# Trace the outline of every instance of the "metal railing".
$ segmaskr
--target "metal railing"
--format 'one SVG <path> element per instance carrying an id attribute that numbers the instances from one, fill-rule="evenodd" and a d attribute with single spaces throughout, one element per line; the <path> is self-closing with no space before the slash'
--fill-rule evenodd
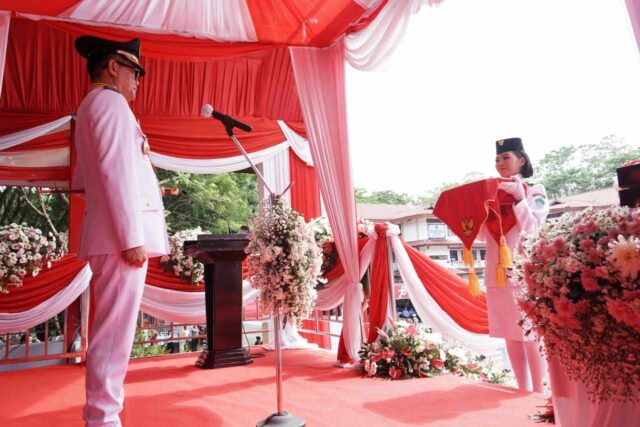
<path id="1" fill-rule="evenodd" d="M 162 346 L 166 348 L 159 353 L 164 354 L 165 350 L 170 353 L 179 352 L 200 351 L 207 337 L 206 330 L 206 324 L 185 324 L 161 320 L 140 311 L 138 318 L 138 322 L 134 344 L 134 352 L 144 355 L 134 357 L 144 357 L 145 351 L 139 351 L 141 346 Z M 243 334 L 248 345 L 268 344 L 268 338 L 273 326 L 271 316 L 261 311 L 258 299 L 247 304 L 243 309 Z M 298 330 L 301 332 L 323 336 L 328 336 L 337 342 L 340 335 L 342 320 L 341 305 L 332 311 L 314 311 L 306 324 L 309 325 Z M 251 342 L 250 338 L 254 338 L 260 336 L 259 342 Z M 149 355 L 157 355 L 157 352 L 148 351 Z"/>
<path id="2" fill-rule="evenodd" d="M 0 367 L 11 365 L 9 369 L 27 367 L 34 362 L 41 362 L 67 359 L 82 360 L 86 359 L 87 329 L 88 294 L 86 291 L 80 298 L 80 317 L 71 316 L 68 308 L 40 325 L 24 330 L 0 334 Z"/>

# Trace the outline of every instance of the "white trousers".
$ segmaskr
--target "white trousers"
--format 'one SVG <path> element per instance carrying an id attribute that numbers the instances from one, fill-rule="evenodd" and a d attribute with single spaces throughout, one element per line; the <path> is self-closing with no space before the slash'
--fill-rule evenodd
<path id="1" fill-rule="evenodd" d="M 133 267 L 125 263 L 119 255 L 94 255 L 88 257 L 93 274 L 92 290 L 95 298 L 94 318 L 87 355 L 86 376 L 86 404 L 83 411 L 83 417 L 87 427 L 102 426 L 117 427 L 121 426 L 119 415 L 123 407 L 124 397 L 123 384 L 135 335 L 136 323 L 145 282 L 147 267 Z"/>

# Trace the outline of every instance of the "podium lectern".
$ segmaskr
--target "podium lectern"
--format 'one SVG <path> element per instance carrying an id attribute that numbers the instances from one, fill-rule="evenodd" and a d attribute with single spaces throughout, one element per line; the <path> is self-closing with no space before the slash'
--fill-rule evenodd
<path id="1" fill-rule="evenodd" d="M 197 241 L 186 241 L 184 245 L 184 254 L 197 258 L 205 265 L 205 295 L 207 330 L 207 348 L 200 355 L 196 365 L 204 369 L 210 369 L 249 364 L 253 362 L 249 355 L 245 354 L 242 347 L 242 261 L 246 257 L 244 250 L 250 241 L 246 235 L 238 234 L 225 234 L 221 235 L 199 235 Z"/>

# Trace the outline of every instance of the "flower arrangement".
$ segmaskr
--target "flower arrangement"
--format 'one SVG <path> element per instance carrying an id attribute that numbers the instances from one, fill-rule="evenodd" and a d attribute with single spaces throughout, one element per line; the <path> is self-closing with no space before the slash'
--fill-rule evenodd
<path id="1" fill-rule="evenodd" d="M 204 280 L 204 265 L 192 257 L 184 255 L 183 250 L 184 241 L 189 240 L 195 240 L 199 234 L 208 233 L 199 227 L 193 229 L 180 231 L 169 237 L 170 249 L 170 254 L 161 257 L 160 261 L 160 265 L 163 270 L 172 273 L 184 281 L 189 282 L 195 286 L 201 284 Z"/>
<path id="2" fill-rule="evenodd" d="M 41 230 L 31 227 L 25 223 L 19 224 L 13 223 L 9 225 L 0 226 L 0 293 L 8 293 L 10 286 L 21 286 L 24 278 L 30 275 L 36 277 L 43 268 L 50 268 L 52 263 L 63 256 L 63 250 L 57 243 L 51 232 L 46 237 Z"/>
<path id="3" fill-rule="evenodd" d="M 328 220 L 324 217 L 319 217 L 309 222 L 309 225 L 313 231 L 316 242 L 322 250 L 322 262 L 321 273 L 315 289 L 320 290 L 327 282 L 325 278 L 327 273 L 333 270 L 336 266 L 339 260 L 339 256 L 333 235 Z M 357 223 L 358 238 L 362 238 L 372 233 L 374 229 L 374 224 L 370 221 L 363 219 L 359 219 Z"/>
<path id="4" fill-rule="evenodd" d="M 483 356 L 474 354 L 458 344 L 444 340 L 440 334 L 411 321 L 398 321 L 386 332 L 378 329 L 379 338 L 376 342 L 363 344 L 359 353 L 361 360 L 361 370 L 364 375 L 370 377 L 377 376 L 394 380 L 409 377 L 432 377 L 442 375 L 447 373 L 495 383 L 502 383 L 506 381 L 508 376 Z"/>
<path id="5" fill-rule="evenodd" d="M 318 217 L 307 223 L 313 232 L 316 244 L 321 248 L 322 254 L 322 260 L 321 269 L 316 286 L 316 290 L 322 289 L 322 288 L 327 282 L 324 275 L 335 268 L 339 258 L 332 232 L 328 220 L 324 217 Z"/>
<path id="6" fill-rule="evenodd" d="M 272 206 L 267 203 L 261 204 L 258 215 L 250 219 L 251 229 L 249 236 L 250 242 L 245 251 L 248 255 L 249 279 L 253 287 L 261 291 L 260 299 L 261 309 L 269 313 L 280 311 L 286 320 L 295 324 L 310 316 L 313 302 L 317 295 L 315 288 L 320 272 L 322 261 L 321 250 L 315 241 L 313 231 L 299 214 L 286 206 L 277 199 Z"/>
<path id="7" fill-rule="evenodd" d="M 624 401 L 637 398 L 637 390 L 640 385 L 640 242 L 637 237 L 640 233 L 640 209 L 615 207 L 604 210 L 588 209 L 575 214 L 566 214 L 556 222 L 545 224 L 537 235 L 528 236 L 523 240 L 519 254 L 516 258 L 515 279 L 524 283 L 521 304 L 526 317 L 523 321 L 526 333 L 536 332 L 539 338 L 544 340 L 546 353 L 558 359 L 571 379 L 584 381 L 590 399 L 597 401 Z"/>

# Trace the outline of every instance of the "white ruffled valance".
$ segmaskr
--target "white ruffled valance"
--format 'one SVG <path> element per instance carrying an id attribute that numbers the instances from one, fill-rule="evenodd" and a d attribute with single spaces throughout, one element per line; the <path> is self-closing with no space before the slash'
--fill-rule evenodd
<path id="1" fill-rule="evenodd" d="M 186 1 L 164 0 L 83 0 L 56 18 L 46 17 L 49 19 L 80 23 L 86 22 L 93 26 L 122 27 L 136 31 L 163 34 L 191 35 L 196 37 L 210 39 L 221 42 L 254 42 L 258 41 L 246 0 L 190 0 Z M 41 19 L 41 17 L 24 14 L 29 19 Z"/>
<path id="2" fill-rule="evenodd" d="M 378 67 L 388 60 L 400 44 L 405 34 L 412 15 L 418 12 L 425 4 L 430 6 L 440 4 L 444 0 L 390 0 L 383 8 L 376 18 L 363 30 L 349 34 L 345 37 L 346 59 L 353 67 L 362 70 L 371 70 Z M 374 0 L 367 0 L 371 4 Z"/>
<path id="3" fill-rule="evenodd" d="M 183 172 L 199 174 L 211 174 L 231 172 L 248 168 L 251 166 L 243 155 L 218 159 L 191 159 L 168 156 L 152 152 L 150 154 L 153 164 L 161 168 L 179 172 Z M 289 143 L 285 141 L 279 144 L 260 151 L 249 153 L 250 158 L 254 164 L 259 164 L 264 162 L 275 156 L 279 153 L 288 149 Z"/>

